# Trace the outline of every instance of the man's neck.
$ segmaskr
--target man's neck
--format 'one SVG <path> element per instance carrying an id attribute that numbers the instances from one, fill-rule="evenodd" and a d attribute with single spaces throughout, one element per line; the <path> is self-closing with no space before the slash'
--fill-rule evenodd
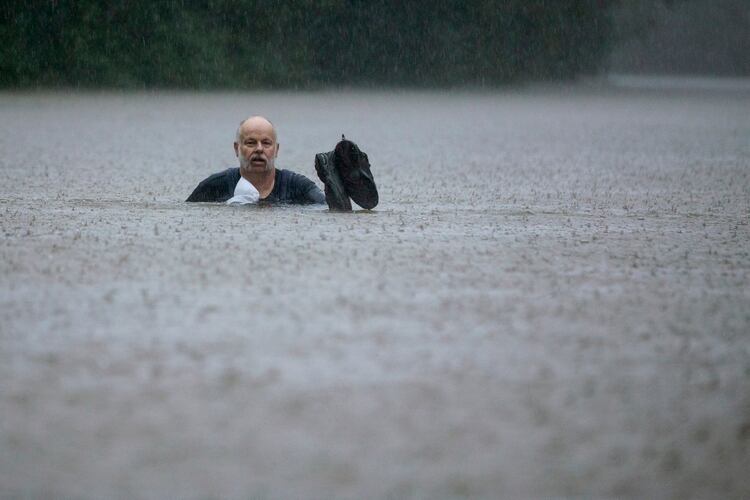
<path id="1" fill-rule="evenodd" d="M 274 187 L 276 171 L 274 167 L 272 170 L 261 172 L 241 173 L 242 177 L 252 184 L 258 191 L 261 199 L 266 198 L 272 191 Z"/>

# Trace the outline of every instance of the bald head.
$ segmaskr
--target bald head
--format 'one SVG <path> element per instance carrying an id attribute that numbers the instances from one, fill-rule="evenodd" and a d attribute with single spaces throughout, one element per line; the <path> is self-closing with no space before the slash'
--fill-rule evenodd
<path id="1" fill-rule="evenodd" d="M 271 135 L 276 142 L 277 136 L 275 127 L 271 121 L 262 116 L 251 116 L 239 123 L 236 134 L 236 142 L 240 142 L 244 132 L 245 133 L 250 130 L 256 130 Z"/>
<path id="2" fill-rule="evenodd" d="M 257 180 L 258 176 L 273 176 L 275 169 L 275 160 L 278 154 L 279 145 L 276 139 L 276 132 L 272 123 L 266 118 L 259 116 L 252 116 L 242 121 L 238 127 L 234 147 L 235 152 L 240 164 L 240 174 L 252 182 L 253 177 Z"/>

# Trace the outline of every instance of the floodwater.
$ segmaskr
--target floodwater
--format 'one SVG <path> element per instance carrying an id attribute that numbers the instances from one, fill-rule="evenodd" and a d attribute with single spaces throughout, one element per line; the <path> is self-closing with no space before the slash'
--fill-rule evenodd
<path id="1" fill-rule="evenodd" d="M 155 93 L 0 93 L 0 413 L 0 498 L 456 498 L 612 496 L 740 498 L 750 493 L 750 91 L 743 86 L 646 86 L 594 83 L 488 92 Z M 236 164 L 231 142 L 239 120 L 254 113 L 267 115 L 279 127 L 280 166 L 314 177 L 313 154 L 331 149 L 343 132 L 369 154 L 382 203 L 372 212 L 329 213 L 325 207 L 242 207 L 182 202 L 203 177 Z"/>

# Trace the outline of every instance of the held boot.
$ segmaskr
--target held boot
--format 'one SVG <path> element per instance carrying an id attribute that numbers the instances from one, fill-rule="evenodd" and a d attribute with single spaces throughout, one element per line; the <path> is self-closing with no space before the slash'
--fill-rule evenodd
<path id="1" fill-rule="evenodd" d="M 315 158 L 315 166 L 318 176 L 325 185 L 326 202 L 331 210 L 351 211 L 350 197 L 356 203 L 366 209 L 372 209 L 378 204 L 379 198 L 367 155 L 359 149 L 356 144 L 348 140 L 342 134 L 342 140 L 338 143 L 333 151 L 317 154 Z"/>
<path id="2" fill-rule="evenodd" d="M 316 154 L 315 159 L 315 168 L 318 176 L 325 186 L 324 190 L 326 201 L 330 210 L 341 211 L 352 211 L 351 203 L 346 193 L 342 179 L 335 167 L 334 162 L 334 151 Z"/>
<path id="3" fill-rule="evenodd" d="M 347 195 L 358 205 L 366 209 L 373 209 L 378 203 L 379 199 L 377 190 L 371 170 L 367 154 L 361 151 L 356 144 L 346 139 L 342 134 L 342 139 L 335 147 L 333 160 L 342 180 Z"/>

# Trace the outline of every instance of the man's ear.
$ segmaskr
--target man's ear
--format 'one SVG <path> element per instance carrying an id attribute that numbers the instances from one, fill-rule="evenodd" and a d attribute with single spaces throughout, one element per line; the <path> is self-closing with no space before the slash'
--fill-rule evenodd
<path id="1" fill-rule="evenodd" d="M 239 157 L 239 144 L 238 142 L 234 142 L 233 144 L 236 157 Z"/>
<path id="2" fill-rule="evenodd" d="M 278 143 L 277 142 L 276 147 L 275 156 L 278 156 L 278 153 L 280 148 L 280 144 Z"/>

